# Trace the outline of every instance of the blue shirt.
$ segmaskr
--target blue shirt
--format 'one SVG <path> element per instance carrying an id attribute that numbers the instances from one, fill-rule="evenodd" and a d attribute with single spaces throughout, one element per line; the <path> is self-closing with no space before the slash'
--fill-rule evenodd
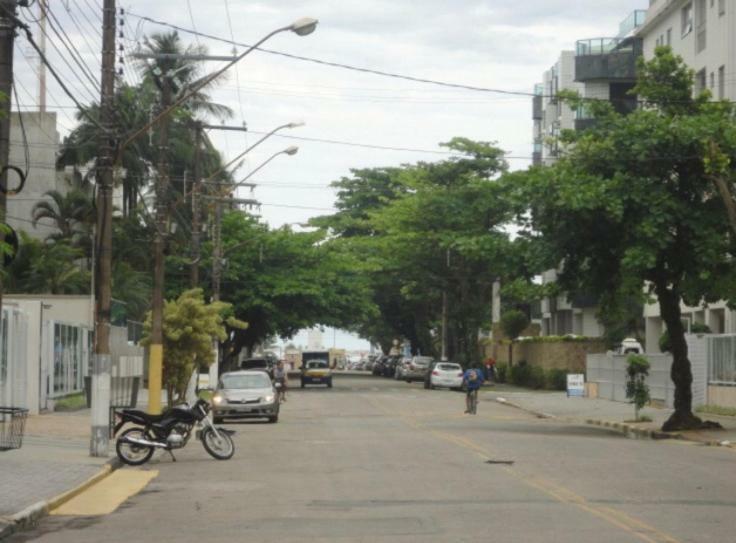
<path id="1" fill-rule="evenodd" d="M 463 380 L 469 390 L 476 390 L 480 388 L 483 381 L 482 374 L 479 370 L 475 369 L 467 369 L 464 374 Z M 471 380 L 471 372 L 475 373 L 476 377 L 474 380 Z"/>

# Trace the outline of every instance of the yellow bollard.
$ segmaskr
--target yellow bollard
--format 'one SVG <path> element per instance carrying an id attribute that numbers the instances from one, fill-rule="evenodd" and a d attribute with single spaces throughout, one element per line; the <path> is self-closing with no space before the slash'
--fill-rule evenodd
<path id="1" fill-rule="evenodd" d="M 161 408 L 162 372 L 163 350 L 163 345 L 159 344 L 151 344 L 149 350 L 149 378 L 148 389 L 149 393 L 148 410 L 149 414 L 161 414 Z"/>

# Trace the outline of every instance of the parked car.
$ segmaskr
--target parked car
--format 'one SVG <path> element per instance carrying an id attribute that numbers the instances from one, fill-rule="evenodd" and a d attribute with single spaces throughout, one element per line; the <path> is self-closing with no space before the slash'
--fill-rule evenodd
<path id="1" fill-rule="evenodd" d="M 308 384 L 325 384 L 328 388 L 332 388 L 332 373 L 327 360 L 317 359 L 307 360 L 305 365 L 302 367 L 301 382 L 301 388 L 304 388 Z"/>
<path id="2" fill-rule="evenodd" d="M 271 379 L 266 372 L 260 369 L 224 373 L 220 378 L 218 385 L 212 399 L 213 422 L 217 424 L 227 418 L 238 419 L 267 418 L 269 422 L 274 423 L 278 421 L 279 411 L 279 404 L 276 400 L 276 392 Z"/>
<path id="3" fill-rule="evenodd" d="M 403 379 L 408 382 L 415 381 L 423 381 L 425 378 L 430 366 L 434 359 L 432 357 L 422 356 L 413 356 L 404 372 Z"/>
<path id="4" fill-rule="evenodd" d="M 265 371 L 272 380 L 274 376 L 274 369 L 277 362 L 269 357 L 255 357 L 243 360 L 240 365 L 240 370 Z"/>
<path id="5" fill-rule="evenodd" d="M 383 371 L 382 375 L 385 377 L 395 377 L 396 365 L 400 362 L 401 357 L 393 355 L 388 357 L 383 367 Z"/>
<path id="6" fill-rule="evenodd" d="M 642 346 L 639 341 L 634 338 L 624 338 L 620 344 L 615 351 L 615 354 L 625 355 L 628 354 L 643 354 L 644 350 Z"/>
<path id="7" fill-rule="evenodd" d="M 372 375 L 377 376 L 383 375 L 384 366 L 386 361 L 387 361 L 388 357 L 384 355 L 377 359 L 374 363 L 372 369 Z"/>
<path id="8" fill-rule="evenodd" d="M 444 361 L 436 363 L 432 369 L 428 374 L 429 384 L 428 388 L 433 389 L 439 387 L 454 389 L 461 389 L 463 385 L 463 377 L 464 373 L 462 367 L 458 364 Z"/>

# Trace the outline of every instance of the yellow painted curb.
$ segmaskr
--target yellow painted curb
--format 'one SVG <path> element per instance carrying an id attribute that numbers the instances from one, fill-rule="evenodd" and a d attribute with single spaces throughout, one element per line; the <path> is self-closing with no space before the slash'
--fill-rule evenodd
<path id="1" fill-rule="evenodd" d="M 112 513 L 127 500 L 142 491 L 159 473 L 155 470 L 117 470 L 113 474 L 84 492 L 79 494 L 62 505 L 49 513 L 54 516 L 104 516 Z"/>
<path id="2" fill-rule="evenodd" d="M 47 509 L 50 511 L 57 508 L 68 501 L 111 474 L 113 470 L 110 464 L 105 464 L 101 471 L 91 477 L 76 487 L 57 496 L 47 501 Z"/>

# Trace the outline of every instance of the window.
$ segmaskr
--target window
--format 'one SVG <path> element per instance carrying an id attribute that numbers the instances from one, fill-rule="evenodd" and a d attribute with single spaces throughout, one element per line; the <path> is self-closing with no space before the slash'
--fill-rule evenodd
<path id="1" fill-rule="evenodd" d="M 694 91 L 696 96 L 700 94 L 704 90 L 707 88 L 706 85 L 707 84 L 706 77 L 706 72 L 705 68 L 695 74 L 695 86 Z"/>
<path id="2" fill-rule="evenodd" d="M 718 70 L 718 93 L 717 95 L 718 99 L 725 99 L 725 65 L 721 65 Z"/>
<path id="3" fill-rule="evenodd" d="M 672 28 L 668 28 L 667 30 L 666 37 L 666 45 L 669 46 L 671 45 L 672 41 Z"/>
<path id="4" fill-rule="evenodd" d="M 715 87 L 715 77 L 714 72 L 711 72 L 710 74 L 710 78 L 709 85 L 710 89 L 714 89 Z"/>
<path id="5" fill-rule="evenodd" d="M 723 16 L 725 14 L 726 8 L 726 1 L 724 0 L 718 0 L 718 10 L 719 16 Z"/>
<path id="6" fill-rule="evenodd" d="M 681 33 L 683 37 L 692 32 L 693 28 L 693 8 L 691 2 L 681 9 Z"/>

